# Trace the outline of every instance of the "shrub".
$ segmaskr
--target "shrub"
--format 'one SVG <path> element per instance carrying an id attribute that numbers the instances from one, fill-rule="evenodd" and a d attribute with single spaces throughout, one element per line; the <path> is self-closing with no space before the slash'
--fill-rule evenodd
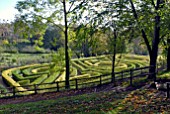
<path id="1" fill-rule="evenodd" d="M 16 90 L 21 91 L 26 91 L 26 89 L 22 87 L 21 86 L 21 85 L 14 80 L 12 78 L 12 71 L 14 71 L 20 69 L 27 68 L 33 66 L 40 65 L 38 64 L 33 64 L 31 65 L 24 66 L 20 67 L 17 67 L 6 70 L 5 69 L 2 73 L 2 78 L 11 86 L 15 86 L 16 88 Z"/>
<path id="2" fill-rule="evenodd" d="M 60 74 L 62 75 L 59 75 L 57 79 L 56 78 L 55 82 L 61 81 L 64 81 L 65 80 L 65 76 L 66 72 L 64 71 Z"/>
<path id="3" fill-rule="evenodd" d="M 23 86 L 24 85 L 30 85 L 30 80 L 26 79 L 28 80 L 21 80 L 16 83 L 18 83 Z"/>
<path id="4" fill-rule="evenodd" d="M 24 77 L 16 72 L 17 71 L 12 71 L 12 75 L 13 79 L 17 81 L 25 79 L 24 78 Z"/>
<path id="5" fill-rule="evenodd" d="M 76 68 L 82 71 L 86 69 L 82 66 L 78 64 L 74 61 L 72 61 L 72 65 Z"/>
<path id="6" fill-rule="evenodd" d="M 90 74 L 84 74 L 82 75 L 78 75 L 74 77 L 71 77 L 70 80 L 77 79 L 85 78 L 89 78 L 90 76 Z"/>
<path id="7" fill-rule="evenodd" d="M 77 63 L 78 64 L 84 67 L 84 68 L 88 68 L 90 66 L 88 65 L 87 64 L 82 62 L 83 61 L 76 61 Z"/>
<path id="8" fill-rule="evenodd" d="M 70 76 L 76 76 L 77 74 L 77 69 L 73 67 L 72 67 Z"/>
<path id="9" fill-rule="evenodd" d="M 86 60 L 83 62 L 89 65 L 89 66 L 93 66 L 94 65 L 90 62 Z"/>
<path id="10" fill-rule="evenodd" d="M 51 83 L 55 81 L 59 76 L 60 72 L 59 71 L 52 74 L 47 78 L 45 79 L 44 83 Z"/>
<path id="11" fill-rule="evenodd" d="M 45 74 L 41 76 L 40 76 L 31 83 L 32 85 L 37 84 L 41 84 L 48 76 L 49 75 Z"/>

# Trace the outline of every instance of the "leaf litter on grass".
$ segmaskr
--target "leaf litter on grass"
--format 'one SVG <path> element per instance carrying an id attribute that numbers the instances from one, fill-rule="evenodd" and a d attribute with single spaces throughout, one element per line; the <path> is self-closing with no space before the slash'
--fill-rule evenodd
<path id="1" fill-rule="evenodd" d="M 118 107 L 113 110 L 117 110 L 117 112 L 122 113 L 128 112 L 129 113 L 170 113 L 170 99 L 166 99 L 166 97 L 165 93 L 162 92 L 155 89 L 147 88 L 149 89 L 139 89 L 135 91 L 133 91 L 129 94 L 126 97 L 121 103 L 119 103 Z M 161 95 L 159 94 L 157 93 L 161 93 Z"/>

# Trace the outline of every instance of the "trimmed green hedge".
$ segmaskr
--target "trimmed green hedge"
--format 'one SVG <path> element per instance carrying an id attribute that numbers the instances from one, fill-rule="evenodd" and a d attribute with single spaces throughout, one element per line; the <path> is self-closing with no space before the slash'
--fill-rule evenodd
<path id="1" fill-rule="evenodd" d="M 19 83 L 21 85 L 30 85 L 30 80 L 28 79 L 24 80 L 17 81 L 17 83 Z"/>
<path id="2" fill-rule="evenodd" d="M 76 68 L 82 71 L 86 69 L 82 66 L 78 64 L 74 61 L 72 61 L 72 65 Z"/>
<path id="3" fill-rule="evenodd" d="M 12 75 L 13 79 L 17 81 L 25 79 L 24 78 L 24 77 L 16 72 L 17 71 L 12 71 Z"/>
<path id="4" fill-rule="evenodd" d="M 77 71 L 77 70 L 74 66 L 73 68 L 72 66 L 71 71 L 70 77 L 75 76 L 78 74 Z"/>
<path id="5" fill-rule="evenodd" d="M 48 76 L 49 75 L 45 74 L 41 76 L 40 76 L 32 82 L 31 83 L 32 85 L 37 84 L 41 84 Z"/>
<path id="6" fill-rule="evenodd" d="M 84 74 L 82 75 L 78 75 L 74 77 L 71 77 L 70 80 L 77 79 L 85 78 L 89 78 L 90 76 L 90 74 Z"/>
<path id="7" fill-rule="evenodd" d="M 12 86 L 18 86 L 28 84 L 37 84 L 50 83 L 60 81 L 64 81 L 65 79 L 66 72 L 64 71 L 58 71 L 54 73 L 55 74 L 50 75 L 50 63 L 48 64 L 38 64 L 25 66 L 12 69 L 8 70 L 7 71 L 5 74 L 3 72 L 3 78 Z M 78 59 L 74 59 L 71 61 L 70 74 L 70 80 L 75 79 L 87 78 L 91 77 L 95 77 L 100 75 L 107 74 L 111 73 L 112 69 L 112 62 L 110 57 L 112 57 L 109 55 L 106 55 L 97 57 L 82 58 Z M 148 59 L 147 57 L 141 58 L 144 56 L 126 55 L 123 54 L 121 60 L 118 56 L 116 57 L 120 60 L 115 62 L 119 64 L 115 67 L 115 72 L 118 72 L 123 70 L 130 69 L 138 67 L 147 66 L 148 64 Z M 100 80 L 94 78 L 94 80 L 87 80 L 87 82 L 83 82 L 83 83 L 92 82 L 96 80 Z M 106 78 L 111 78 L 109 77 L 103 77 Z M 50 86 L 52 85 L 47 85 Z M 46 86 L 41 86 L 44 87 Z M 21 88 L 24 89 L 26 88 Z"/>
<path id="8" fill-rule="evenodd" d="M 80 65 L 84 67 L 84 68 L 88 68 L 90 66 L 88 65 L 87 64 L 82 62 L 83 61 L 76 61 L 78 65 Z"/>
<path id="9" fill-rule="evenodd" d="M 60 72 L 59 71 L 54 73 L 49 76 L 47 76 L 49 77 L 45 79 L 43 83 L 51 83 L 55 81 L 59 76 Z"/>
<path id="10" fill-rule="evenodd" d="M 56 82 L 60 81 L 64 81 L 65 79 L 66 72 L 64 70 L 58 77 L 55 81 Z"/>

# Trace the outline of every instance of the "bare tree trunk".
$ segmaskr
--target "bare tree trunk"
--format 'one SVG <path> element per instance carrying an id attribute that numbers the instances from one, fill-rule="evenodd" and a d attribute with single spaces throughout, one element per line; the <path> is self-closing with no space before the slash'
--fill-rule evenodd
<path id="1" fill-rule="evenodd" d="M 117 34 L 115 28 L 114 31 L 114 45 L 113 49 L 114 47 L 113 51 L 112 62 L 112 81 L 114 84 L 114 86 L 116 86 L 115 73 L 115 67 L 116 53 L 116 48 L 117 44 L 116 46 L 117 38 Z"/>
<path id="2" fill-rule="evenodd" d="M 167 39 L 167 46 L 168 44 L 167 53 L 167 71 L 170 71 L 170 39 Z"/>
<path id="3" fill-rule="evenodd" d="M 152 50 L 146 35 L 145 31 L 142 29 L 141 30 L 143 39 L 144 39 L 146 46 L 148 50 L 149 55 L 151 55 L 151 52 Z M 134 5 L 132 0 L 130 0 L 130 2 L 133 14 L 134 14 L 134 17 L 137 21 L 138 20 L 138 16 Z"/>
<path id="4" fill-rule="evenodd" d="M 84 36 L 84 41 L 82 45 L 83 49 L 82 48 L 83 52 L 84 57 L 89 57 L 90 55 L 89 49 L 88 38 L 85 38 Z"/>
<path id="5" fill-rule="evenodd" d="M 155 20 L 154 35 L 154 39 L 152 41 L 152 51 L 150 57 L 150 66 L 153 66 L 149 69 L 150 73 L 155 73 L 153 75 L 149 75 L 148 78 L 151 79 L 156 79 L 156 67 L 158 52 L 158 47 L 160 40 L 160 24 L 159 26 L 160 22 L 160 17 L 157 13 L 157 16 L 155 16 Z M 156 10 L 158 10 L 160 5 L 160 1 L 158 0 L 157 1 L 157 5 L 155 7 Z"/>
<path id="6" fill-rule="evenodd" d="M 156 79 L 156 72 L 155 74 L 156 70 L 157 59 L 158 53 L 158 47 L 160 40 L 160 25 L 159 27 L 160 21 L 160 17 L 157 13 L 157 16 L 155 16 L 155 24 L 154 35 L 154 39 L 152 41 L 152 49 L 151 47 L 148 40 L 144 30 L 142 29 L 141 28 L 142 36 L 143 38 L 147 47 L 149 53 L 150 59 L 150 66 L 153 66 L 149 69 L 150 73 L 154 73 L 154 74 L 147 77 L 150 79 Z M 134 15 L 134 17 L 137 21 L 138 20 L 138 16 L 132 0 L 129 0 L 131 5 L 132 11 Z M 160 7 L 161 1 L 159 0 L 157 0 L 156 5 L 156 7 L 153 1 L 152 0 L 152 4 L 154 5 L 155 10 L 158 10 Z"/>
<path id="7" fill-rule="evenodd" d="M 65 82 L 66 89 L 69 89 L 70 88 L 69 79 L 69 72 L 70 68 L 68 67 L 70 67 L 69 63 L 69 59 L 68 46 L 68 30 L 67 17 L 66 4 L 66 0 L 63 0 L 64 11 L 64 15 L 65 27 L 65 32 L 64 30 L 65 38 L 65 57 L 66 71 L 66 78 L 65 76 L 66 84 Z"/>

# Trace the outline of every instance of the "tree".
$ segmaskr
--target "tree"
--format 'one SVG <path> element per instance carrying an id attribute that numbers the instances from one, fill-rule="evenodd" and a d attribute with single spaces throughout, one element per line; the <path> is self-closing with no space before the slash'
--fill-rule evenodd
<path id="1" fill-rule="evenodd" d="M 162 51 L 162 55 L 166 57 L 167 66 L 166 70 L 169 71 L 170 71 L 170 43 L 169 34 L 167 34 L 167 35 L 164 39 L 163 38 L 161 43 L 163 44 L 161 44 L 163 52 Z M 162 61 L 163 63 L 163 68 L 164 66 L 164 61 Z"/>
<path id="2" fill-rule="evenodd" d="M 98 38 L 95 38 L 95 37 L 99 31 L 98 32 L 95 28 L 94 29 L 92 25 L 88 24 L 84 25 L 83 24 L 81 25 L 76 28 L 75 29 L 75 37 L 74 42 L 75 44 L 74 49 L 78 51 L 76 52 L 79 57 L 81 56 L 81 55 L 85 57 L 89 57 L 89 56 L 97 54 L 97 53 L 94 52 L 95 48 L 96 50 L 95 45 L 96 47 L 98 40 L 99 42 L 99 35 L 98 33 Z M 100 35 L 103 33 L 99 32 L 101 33 Z"/>
<path id="3" fill-rule="evenodd" d="M 170 71 L 170 39 L 167 39 L 167 71 Z"/>
<path id="4" fill-rule="evenodd" d="M 115 85 L 116 85 L 115 80 L 115 64 L 116 60 L 117 46 L 117 42 L 118 36 L 117 32 L 116 27 L 112 27 L 114 28 L 108 28 L 109 30 L 108 29 L 109 34 L 108 32 L 109 37 L 108 35 L 108 41 L 110 42 L 109 45 L 110 49 L 109 50 L 112 55 L 112 81 L 114 84 Z"/>
<path id="5" fill-rule="evenodd" d="M 64 38 L 61 36 L 63 36 L 61 31 L 62 30 L 57 27 L 49 25 L 49 26 L 46 31 L 43 37 L 44 38 L 43 41 L 44 45 L 43 46 L 44 48 L 53 50 L 57 51 L 59 49 L 57 48 L 64 47 Z"/>
<path id="6" fill-rule="evenodd" d="M 119 24 L 121 25 L 124 30 L 127 29 L 135 28 L 141 31 L 141 35 L 144 41 L 148 51 L 150 59 L 150 66 L 152 66 L 150 69 L 150 73 L 154 73 L 154 74 L 147 77 L 150 79 L 156 79 L 156 73 L 155 75 L 156 70 L 156 66 L 158 53 L 159 45 L 160 42 L 164 37 L 167 32 L 167 28 L 163 23 L 167 21 L 166 18 L 169 13 L 169 1 L 163 0 L 113 0 L 107 0 L 105 1 L 99 0 L 97 1 L 93 1 L 96 2 L 92 5 L 90 4 L 91 7 L 88 9 L 94 13 L 91 13 L 92 14 L 94 18 L 92 20 L 98 19 L 97 21 L 93 21 L 95 25 L 96 24 L 100 24 L 100 26 L 110 26 L 110 21 L 115 21 L 119 20 Z M 95 8 L 90 8 L 95 5 Z M 90 18 L 91 14 L 87 17 Z"/>
<path id="7" fill-rule="evenodd" d="M 163 38 L 164 34 L 163 35 L 160 33 L 164 33 L 162 29 L 161 31 L 162 24 L 160 23 L 164 21 L 164 16 L 166 16 L 161 14 L 169 9 L 165 9 L 164 6 L 169 4 L 165 3 L 165 0 L 154 0 L 146 1 L 148 0 L 140 1 L 139 1 L 135 3 L 134 2 L 133 0 L 129 0 L 131 7 L 132 12 L 134 17 L 138 23 L 138 27 L 139 25 L 141 28 L 141 30 L 142 36 L 144 40 L 148 50 L 150 58 L 150 66 L 154 66 L 150 68 L 150 71 L 151 73 L 156 72 L 156 67 L 158 52 L 158 48 L 161 38 Z M 150 42 L 149 36 L 151 36 L 145 32 L 151 28 L 149 27 L 153 27 L 153 37 Z M 144 26 L 144 23 L 142 21 L 146 19 L 148 19 L 151 21 L 150 25 L 152 26 Z M 156 79 L 156 74 L 154 74 L 147 77 L 150 79 Z M 137 5 L 139 6 L 137 10 L 135 7 L 135 5 Z M 162 21 L 161 20 L 162 17 Z M 148 29 L 145 29 L 146 28 Z"/>
<path id="8" fill-rule="evenodd" d="M 72 0 L 68 1 L 64 0 L 29 0 L 25 1 L 19 1 L 16 7 L 20 13 L 20 18 L 23 20 L 25 20 L 25 23 L 29 23 L 29 27 L 32 26 L 33 23 L 36 23 L 35 24 L 39 22 L 42 23 L 50 23 L 56 26 L 60 23 L 64 25 L 64 28 L 59 26 L 58 27 L 64 32 L 65 40 L 65 57 L 66 75 L 65 79 L 66 81 L 66 88 L 69 88 L 69 73 L 70 65 L 69 61 L 70 58 L 68 52 L 68 33 L 69 27 L 73 21 L 72 15 L 75 15 L 77 10 L 80 11 L 81 11 L 82 6 L 87 4 L 85 0 L 80 1 L 76 0 Z M 41 25 L 36 25 L 31 28 L 34 29 L 34 27 L 40 26 Z M 78 13 L 79 16 L 82 16 L 80 15 L 82 14 Z M 42 27 L 37 27 L 40 28 Z"/>
<path id="9" fill-rule="evenodd" d="M 88 15 L 86 17 L 93 26 L 95 28 L 100 28 L 109 29 L 109 35 L 110 41 L 109 39 L 111 45 L 108 45 L 111 47 L 110 52 L 111 55 L 112 53 L 112 82 L 116 83 L 115 82 L 115 72 L 114 67 L 115 69 L 115 64 L 117 49 L 117 42 L 119 38 L 118 36 L 118 32 L 120 32 L 124 31 L 123 29 L 122 22 L 123 24 L 126 20 L 123 20 L 123 22 L 120 16 L 126 14 L 126 7 L 123 6 L 124 1 L 120 0 L 107 0 L 105 1 L 101 0 L 95 1 L 91 0 L 94 2 L 88 5 Z"/>

